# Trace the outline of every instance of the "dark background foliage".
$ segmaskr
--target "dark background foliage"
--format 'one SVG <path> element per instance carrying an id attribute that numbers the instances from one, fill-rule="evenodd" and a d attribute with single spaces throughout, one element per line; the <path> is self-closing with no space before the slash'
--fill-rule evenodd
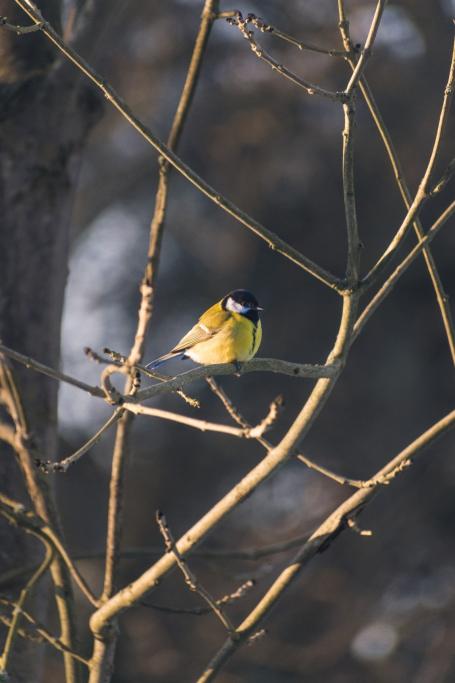
<path id="1" fill-rule="evenodd" d="M 453 680 L 455 555 L 453 544 L 453 439 L 448 438 L 380 495 L 360 521 L 374 532 L 370 539 L 349 532 L 307 569 L 269 618 L 266 637 L 238 654 L 218 680 L 223 683 L 390 681 L 439 682 Z M 341 108 L 337 105 L 305 94 L 256 59 L 237 30 L 220 21 L 215 26 L 180 149 L 183 159 L 237 204 L 317 262 L 341 275 L 346 253 L 341 176 Z M 435 299 L 423 262 L 417 261 L 355 342 L 346 370 L 302 448 L 309 457 L 349 476 L 366 478 L 453 405 L 453 369 Z M 147 358 L 164 353 L 186 330 L 201 311 L 232 288 L 252 288 L 265 309 L 262 355 L 306 362 L 323 362 L 337 328 L 340 305 L 338 297 L 274 252 L 173 173 L 169 210 Z M 73 204 L 74 241 L 63 325 L 64 369 L 95 381 L 99 370 L 81 354 L 84 345 L 127 352 L 132 339 L 157 175 L 156 154 L 109 106 L 88 143 Z M 128 468 L 124 549 L 162 546 L 153 516 L 158 507 L 164 510 L 175 536 L 183 532 L 263 456 L 259 445 L 142 417 L 136 420 Z M 430 150 L 449 62 L 454 8 L 450 1 L 416 2 L 405 0 L 388 4 L 367 75 L 402 160 L 411 190 L 415 190 Z M 110 0 L 81 52 L 111 82 L 141 118 L 165 139 L 173 116 L 197 28 L 201 3 L 188 0 L 145 3 Z M 225 636 L 215 617 L 166 614 L 138 606 L 123 617 L 114 683 L 193 681 Z M 282 540 L 311 530 L 349 491 L 292 462 L 229 517 L 204 546 L 214 548 L 244 548 Z M 364 270 L 374 262 L 396 230 L 405 213 L 388 163 L 364 104 L 359 100 L 356 139 L 356 185 Z M 69 546 L 80 557 L 103 550 L 111 441 L 109 436 L 58 482 L 58 497 Z M 266 1 L 238 5 L 297 37 L 326 47 L 340 47 L 335 0 L 294 0 L 284 3 Z M 270 439 L 277 440 L 290 424 L 310 390 L 310 381 L 253 373 L 221 382 L 250 421 L 258 420 L 278 393 L 285 395 L 286 408 Z M 291 554 L 254 562 L 192 560 L 191 565 L 212 594 L 222 596 L 251 576 L 258 580 L 254 591 L 230 611 L 236 621 L 253 605 Z M 108 410 L 96 400 L 64 386 L 60 398 L 61 433 L 60 456 L 68 454 L 95 430 Z M 298 50 L 260 33 L 257 39 L 290 69 L 330 89 L 342 89 L 348 67 L 335 59 Z M 446 290 L 455 291 L 453 219 L 432 246 Z M 199 604 L 176 571 L 149 599 L 162 605 L 190 607 Z M 353 38 L 363 42 L 374 4 L 355 0 L 348 4 Z M 202 401 L 198 416 L 226 420 L 222 408 L 203 383 L 190 389 Z M 122 583 L 135 578 L 151 560 L 147 557 L 124 560 Z M 452 185 L 422 213 L 425 228 L 449 200 Z M 94 584 L 101 583 L 102 561 L 83 559 L 80 566 Z M 168 396 L 156 405 L 192 413 L 176 396 Z M 452 115 L 441 165 L 454 155 Z M 57 654 L 49 653 L 48 675 L 61 671 Z"/>

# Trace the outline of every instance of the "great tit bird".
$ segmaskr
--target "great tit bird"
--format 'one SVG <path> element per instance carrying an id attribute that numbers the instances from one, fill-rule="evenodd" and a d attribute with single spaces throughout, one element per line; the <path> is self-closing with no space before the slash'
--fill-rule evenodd
<path id="1" fill-rule="evenodd" d="M 190 358 L 197 363 L 204 365 L 227 363 L 239 363 L 251 359 L 256 353 L 260 345 L 262 337 L 262 327 L 258 312 L 262 310 L 253 294 L 243 289 L 238 289 L 231 292 L 204 312 L 198 321 L 171 351 L 146 365 L 146 368 L 154 369 L 163 363 L 173 358 Z"/>

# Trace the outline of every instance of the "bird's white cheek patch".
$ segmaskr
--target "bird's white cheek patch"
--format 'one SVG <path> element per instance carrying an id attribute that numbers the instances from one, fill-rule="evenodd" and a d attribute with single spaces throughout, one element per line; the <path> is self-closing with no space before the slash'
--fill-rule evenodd
<path id="1" fill-rule="evenodd" d="M 226 307 L 228 310 L 242 314 L 246 314 L 250 309 L 250 307 L 242 305 L 242 304 L 234 300 L 233 298 L 229 297 L 226 303 Z"/>

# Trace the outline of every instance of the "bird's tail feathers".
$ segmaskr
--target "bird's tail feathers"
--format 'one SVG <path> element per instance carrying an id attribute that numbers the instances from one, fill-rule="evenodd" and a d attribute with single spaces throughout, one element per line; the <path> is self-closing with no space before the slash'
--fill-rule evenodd
<path id="1" fill-rule="evenodd" d="M 172 351 L 159 357 L 153 361 L 145 365 L 145 369 L 154 370 L 171 359 L 176 358 L 180 358 L 184 357 L 185 351 Z"/>

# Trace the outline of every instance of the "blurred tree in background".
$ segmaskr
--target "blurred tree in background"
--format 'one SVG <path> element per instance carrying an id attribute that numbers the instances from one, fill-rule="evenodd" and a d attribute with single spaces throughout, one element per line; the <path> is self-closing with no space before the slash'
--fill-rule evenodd
<path id="1" fill-rule="evenodd" d="M 99 381 L 100 366 L 89 362 L 82 349 L 109 347 L 127 355 L 133 342 L 158 174 L 156 153 L 113 108 L 104 104 L 82 74 L 58 56 L 44 36 L 1 31 L 0 42 L 2 195 L 0 335 L 2 343 L 53 367 L 58 367 L 60 315 L 63 306 L 61 353 L 63 371 L 93 385 Z M 454 512 L 452 434 L 383 491 L 360 519 L 372 538 L 349 532 L 310 565 L 277 605 L 264 637 L 242 649 L 218 676 L 220 683 L 391 681 L 440 683 L 454 679 L 455 550 L 451 541 Z M 345 269 L 346 245 L 342 174 L 343 108 L 324 98 L 307 95 L 256 57 L 236 27 L 221 19 L 214 23 L 178 153 L 192 169 L 248 213 L 318 264 L 341 277 Z M 338 326 L 340 303 L 337 294 L 279 256 L 172 170 L 152 322 L 145 349 L 146 361 L 169 349 L 211 303 L 238 286 L 253 290 L 264 308 L 262 356 L 309 363 L 324 363 Z M 424 259 L 418 258 L 362 331 L 328 403 L 304 441 L 305 455 L 328 469 L 365 480 L 454 405 L 453 363 Z M 253 442 L 139 416 L 130 435 L 124 495 L 123 556 L 116 582 L 119 588 L 141 575 L 164 547 L 154 513 L 161 508 L 177 539 L 264 457 L 263 447 Z M 162 141 L 168 136 L 200 22 L 202 0 L 137 3 L 104 0 L 60 3 L 41 0 L 40 11 L 59 30 L 59 8 L 65 36 Z M 366 74 L 414 195 L 428 162 L 449 67 L 455 6 L 451 0 L 403 1 L 387 3 Z M 112 683 L 195 681 L 226 636 L 214 615 L 176 614 L 137 604 L 122 617 Z M 201 551 L 256 548 L 311 533 L 350 491 L 293 459 L 227 517 Z M 110 473 L 114 436 L 113 429 L 66 475 L 50 474 L 68 550 L 96 595 L 102 589 Z M 382 144 L 363 99 L 358 94 L 355 139 L 355 183 L 363 273 L 368 272 L 393 237 L 406 212 Z M 61 460 L 92 436 L 113 408 L 65 383 L 59 389 L 57 446 L 55 382 L 14 365 L 14 372 L 40 451 Z M 228 609 L 233 623 L 240 623 L 296 552 L 289 550 L 253 560 L 195 556 L 189 562 L 199 581 L 218 598 L 252 577 L 256 585 Z M 284 394 L 285 407 L 269 436 L 274 444 L 284 437 L 314 382 L 272 373 L 252 373 L 219 381 L 250 423 L 259 423 L 276 394 Z M 236 6 L 301 41 L 341 51 L 336 0 L 261 1 Z M 341 91 L 351 74 L 345 60 L 305 50 L 255 29 L 255 37 L 280 64 L 331 91 Z M 197 412 L 172 393 L 156 397 L 153 406 L 217 422 L 226 422 L 225 410 L 203 381 L 186 388 L 202 405 Z M 200 596 L 191 594 L 177 570 L 144 602 L 181 609 L 201 606 Z M 455 292 L 453 217 L 431 246 L 445 290 Z M 352 42 L 364 44 L 376 4 L 365 0 L 346 2 Z M 22 535 L 4 523 L 5 571 L 21 562 L 36 561 L 38 544 L 21 550 Z M 92 643 L 86 599 L 75 591 L 79 650 L 90 658 Z M 453 199 L 453 183 L 425 205 L 420 217 L 426 231 Z M 25 502 L 10 449 L 4 451 L 1 474 L 12 484 L 1 491 Z M 46 647 L 42 680 L 64 680 L 60 652 Z M 454 156 L 454 115 L 449 118 L 438 166 L 440 174 Z M 0 10 L 12 23 L 27 24 L 23 11 L 4 0 Z M 58 633 L 57 614 L 41 606 L 37 617 Z M 1 595 L 17 596 L 22 584 L 2 581 Z M 71 30 L 79 9 L 85 14 L 79 32 Z M 171 372 L 188 370 L 176 362 Z M 234 8 L 221 1 L 223 12 Z"/>

